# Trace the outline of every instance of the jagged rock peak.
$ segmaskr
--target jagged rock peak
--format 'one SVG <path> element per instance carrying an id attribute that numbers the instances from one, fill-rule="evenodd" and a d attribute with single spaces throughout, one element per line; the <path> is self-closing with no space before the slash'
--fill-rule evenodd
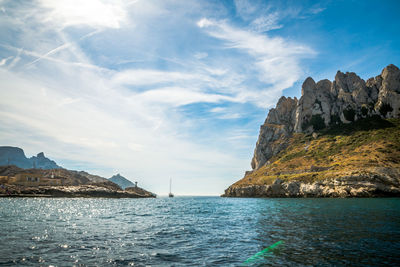
<path id="1" fill-rule="evenodd" d="M 341 89 L 345 92 L 348 93 L 365 87 L 365 81 L 359 77 L 356 73 L 352 72 L 349 72 L 343 73 L 339 70 L 336 75 L 335 77 L 335 81 L 336 85 L 339 90 Z"/>
<path id="2" fill-rule="evenodd" d="M 349 123 L 368 116 L 375 115 L 379 115 L 386 118 L 399 117 L 400 70 L 392 64 L 383 69 L 382 73 L 374 78 L 370 78 L 366 82 L 353 72 L 345 72 L 338 71 L 333 82 L 326 80 L 322 80 L 315 84 L 312 78 L 307 78 L 303 84 L 302 89 L 302 96 L 298 103 L 296 114 L 295 132 L 311 132 L 340 123 Z"/>
<path id="3" fill-rule="evenodd" d="M 45 156 L 44 157 L 44 152 L 41 152 L 37 154 L 37 157 L 40 158 L 44 158 Z"/>
<path id="4" fill-rule="evenodd" d="M 304 95 L 315 90 L 316 86 L 316 84 L 313 78 L 309 77 L 303 82 L 302 87 L 302 92 L 301 90 L 302 95 Z"/>
<path id="5" fill-rule="evenodd" d="M 275 108 L 270 109 L 266 120 L 265 123 L 274 124 L 276 124 L 291 123 L 293 119 L 292 117 L 294 115 L 292 114 L 296 107 L 298 101 L 296 97 L 293 100 L 291 97 L 285 98 L 287 97 L 283 96 L 278 100 L 278 102 Z"/>

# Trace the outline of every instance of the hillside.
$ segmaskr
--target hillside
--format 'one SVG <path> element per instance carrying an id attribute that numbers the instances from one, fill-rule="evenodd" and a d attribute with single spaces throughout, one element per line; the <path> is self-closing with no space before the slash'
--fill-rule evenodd
<path id="1" fill-rule="evenodd" d="M 229 187 L 223 196 L 251 197 L 350 197 L 391 196 L 400 195 L 400 121 L 399 117 L 400 93 L 400 70 L 391 64 L 381 74 L 373 79 L 379 81 L 379 85 L 374 92 L 363 80 L 351 73 L 344 74 L 339 72 L 328 92 L 329 81 L 325 80 L 316 84 L 308 78 L 303 84 L 301 100 L 281 97 L 275 109 L 271 109 L 265 123 L 261 128 L 252 163 L 253 170 L 246 173 L 245 177 Z M 337 91 L 337 84 L 343 81 L 348 82 Z M 350 97 L 338 98 L 346 94 L 342 87 L 346 88 Z M 364 101 L 357 100 L 358 95 L 364 95 Z M 338 92 L 336 99 L 331 92 Z M 369 102 L 369 107 L 365 109 L 365 102 Z M 386 95 L 391 95 L 391 100 L 386 99 Z M 310 103 L 310 95 L 314 95 Z M 306 89 L 312 86 L 312 90 Z M 325 114 L 330 114 L 329 118 Z"/>
<path id="2" fill-rule="evenodd" d="M 0 189 L 0 197 L 90 197 L 101 197 L 124 198 L 135 198 L 156 197 L 156 195 L 141 188 L 136 188 L 133 190 L 123 190 L 116 184 L 106 179 L 83 172 L 72 171 L 64 169 L 42 170 L 44 169 L 24 169 L 13 166 L 0 166 L 0 183 L 2 186 Z"/>

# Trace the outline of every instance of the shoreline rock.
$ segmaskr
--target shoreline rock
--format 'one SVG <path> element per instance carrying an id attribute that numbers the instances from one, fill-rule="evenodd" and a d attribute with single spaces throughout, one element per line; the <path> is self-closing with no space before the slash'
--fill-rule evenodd
<path id="1" fill-rule="evenodd" d="M 48 186 L 26 187 L 14 185 L 3 185 L 3 188 L 0 189 L 0 197 L 68 197 L 73 198 L 77 197 L 88 198 L 156 198 L 156 195 L 152 193 L 139 188 L 137 188 L 142 190 L 139 192 L 134 191 L 116 190 L 111 189 L 94 185 L 63 186 Z"/>
<path id="2" fill-rule="evenodd" d="M 340 198 L 363 197 L 400 197 L 400 170 L 388 168 L 381 168 L 378 173 L 367 173 L 360 175 L 353 175 L 345 176 L 334 179 L 318 181 L 309 183 L 300 181 L 285 181 L 278 178 L 270 185 L 256 185 L 230 186 L 221 197 L 240 197 L 291 198 Z"/>

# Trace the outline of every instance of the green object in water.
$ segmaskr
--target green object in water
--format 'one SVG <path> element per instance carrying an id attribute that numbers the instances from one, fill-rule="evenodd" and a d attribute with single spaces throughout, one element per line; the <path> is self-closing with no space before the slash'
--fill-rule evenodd
<path id="1" fill-rule="evenodd" d="M 243 263 L 244 265 L 249 264 L 255 261 L 262 259 L 266 256 L 267 253 L 271 252 L 280 245 L 284 243 L 282 240 L 280 241 L 279 241 L 270 246 L 255 254 L 249 258 Z"/>

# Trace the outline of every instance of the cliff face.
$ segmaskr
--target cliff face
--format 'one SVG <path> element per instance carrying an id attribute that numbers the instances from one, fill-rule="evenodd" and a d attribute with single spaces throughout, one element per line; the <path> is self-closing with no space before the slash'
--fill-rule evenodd
<path id="1" fill-rule="evenodd" d="M 227 189 L 225 195 L 232 196 L 346 196 L 343 192 L 332 193 L 328 188 L 337 177 L 341 182 L 333 182 L 337 185 L 352 179 L 359 181 L 367 180 L 376 185 L 376 177 L 386 177 L 390 181 L 400 179 L 400 165 L 393 156 L 400 151 L 396 135 L 400 137 L 400 129 L 396 118 L 400 118 L 400 71 L 395 65 L 388 65 L 379 76 L 368 79 L 366 82 L 354 73 L 347 73 L 337 72 L 334 81 L 324 80 L 316 82 L 310 77 L 305 80 L 302 86 L 302 95 L 300 100 L 282 97 L 274 108 L 270 110 L 266 120 L 261 128 L 251 164 L 253 170 L 246 173 L 244 178 Z M 345 135 L 343 131 L 346 131 L 348 146 L 357 149 L 367 151 L 374 146 L 388 146 L 388 152 L 380 151 L 378 156 L 392 158 L 389 162 L 394 164 L 372 164 L 365 166 L 354 162 L 364 160 L 368 161 L 368 154 L 357 153 L 354 160 L 348 158 L 343 153 L 354 153 L 335 143 L 336 137 Z M 315 182 L 319 183 L 324 180 L 326 190 L 317 191 L 322 193 L 309 193 L 310 185 Z M 393 137 L 388 144 L 383 144 L 378 140 L 370 138 L 371 133 L 385 139 L 381 131 L 388 135 Z M 340 161 L 346 162 L 346 173 L 334 172 L 333 162 L 340 165 Z M 312 154 L 315 150 L 322 151 L 328 157 L 332 156 L 329 163 Z M 337 145 L 342 151 L 325 151 L 324 144 L 317 140 L 325 140 L 332 148 Z M 354 171 L 369 169 L 362 175 L 355 175 Z M 275 183 L 282 173 L 287 173 L 287 177 Z M 360 138 L 364 138 L 358 147 L 353 147 L 352 142 L 358 143 Z M 307 176 L 313 167 L 313 179 Z M 279 187 L 288 189 L 279 191 L 270 191 Z M 390 169 L 381 169 L 385 165 Z M 325 172 L 321 177 L 321 169 Z M 394 188 L 399 188 L 399 182 Z M 322 168 L 316 173 L 315 169 Z M 326 173 L 336 174 L 330 176 Z M 391 151 L 394 146 L 396 150 Z"/>
<path id="2" fill-rule="evenodd" d="M 283 95 L 279 100 L 275 108 L 271 109 L 264 124 L 260 128 L 260 132 L 251 164 L 253 169 L 257 169 L 265 164 L 269 158 L 270 158 L 286 147 L 286 141 L 290 136 L 294 130 L 296 119 L 296 109 L 298 102 L 297 98 L 285 98 Z M 281 142 L 273 142 L 277 140 L 281 140 Z"/>
<path id="3" fill-rule="evenodd" d="M 62 168 L 53 161 L 44 156 L 44 153 L 42 152 L 30 158 L 26 157 L 23 150 L 21 148 L 8 146 L 0 146 L 0 166 L 14 165 L 18 167 L 28 169 L 26 168 L 49 169 L 55 169 Z"/>

